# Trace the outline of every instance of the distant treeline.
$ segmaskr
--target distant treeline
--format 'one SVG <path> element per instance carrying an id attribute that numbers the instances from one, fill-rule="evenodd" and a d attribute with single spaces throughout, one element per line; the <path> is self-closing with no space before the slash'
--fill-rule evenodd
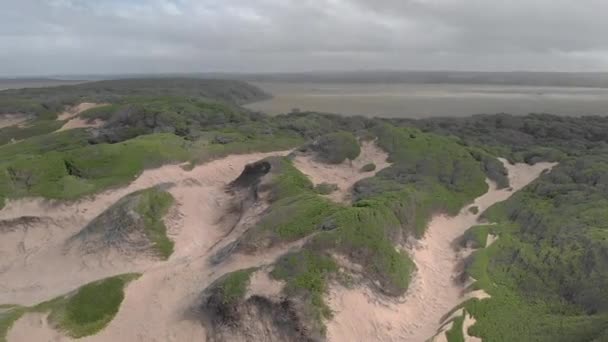
<path id="1" fill-rule="evenodd" d="M 292 73 L 262 73 L 240 74 L 222 73 L 200 74 L 204 77 L 215 77 L 225 79 L 236 79 L 248 81 L 267 82 L 295 82 L 328 83 L 399 83 L 422 84 L 477 84 L 500 85 L 543 86 L 608 88 L 608 73 L 574 73 L 552 72 L 480 72 L 458 71 L 351 71 L 349 72 L 314 72 Z"/>

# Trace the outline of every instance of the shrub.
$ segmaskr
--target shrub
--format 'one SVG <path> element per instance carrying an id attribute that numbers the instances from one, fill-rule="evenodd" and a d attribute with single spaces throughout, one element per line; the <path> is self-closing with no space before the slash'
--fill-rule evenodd
<path id="1" fill-rule="evenodd" d="M 331 183 L 322 183 L 315 186 L 315 191 L 319 194 L 324 195 L 328 195 L 338 190 L 338 188 L 337 184 Z"/>
<path id="2" fill-rule="evenodd" d="M 368 163 L 361 168 L 361 172 L 371 172 L 376 170 L 376 165 L 373 163 Z"/>
<path id="3" fill-rule="evenodd" d="M 332 164 L 339 164 L 343 162 L 347 159 L 352 160 L 356 159 L 360 153 L 360 146 L 355 136 L 349 132 L 337 132 L 325 135 L 319 138 L 312 146 L 313 150 L 316 151 L 318 158 L 324 162 Z"/>

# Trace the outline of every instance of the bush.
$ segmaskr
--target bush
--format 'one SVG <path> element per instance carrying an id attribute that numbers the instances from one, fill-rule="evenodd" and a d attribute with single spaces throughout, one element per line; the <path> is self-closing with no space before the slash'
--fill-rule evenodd
<path id="1" fill-rule="evenodd" d="M 328 195 L 338 190 L 338 188 L 337 184 L 331 183 L 322 183 L 315 186 L 315 191 L 319 194 L 324 195 Z"/>
<path id="2" fill-rule="evenodd" d="M 363 172 L 371 172 L 376 170 L 376 165 L 373 163 L 368 163 L 362 167 L 360 171 Z"/>
<path id="3" fill-rule="evenodd" d="M 360 153 L 360 147 L 356 138 L 352 133 L 346 132 L 338 132 L 325 135 L 319 138 L 312 146 L 313 150 L 317 152 L 317 157 L 324 162 L 332 164 L 339 164 L 343 162 L 347 159 L 352 160 L 356 159 Z"/>

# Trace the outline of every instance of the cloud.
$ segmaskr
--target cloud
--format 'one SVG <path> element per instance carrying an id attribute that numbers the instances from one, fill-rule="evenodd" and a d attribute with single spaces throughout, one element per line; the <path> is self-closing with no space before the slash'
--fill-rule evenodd
<path id="1" fill-rule="evenodd" d="M 0 16 L 0 75 L 16 75 L 94 73 L 219 71 L 284 71 L 370 69 L 565 70 L 608 70 L 608 21 L 603 19 L 608 11 L 608 2 L 600 0 L 281 0 L 22 0 L 4 4 Z"/>

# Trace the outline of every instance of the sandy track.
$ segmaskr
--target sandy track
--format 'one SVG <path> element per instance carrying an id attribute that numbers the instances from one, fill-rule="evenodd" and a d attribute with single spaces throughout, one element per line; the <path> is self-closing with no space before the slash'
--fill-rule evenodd
<path id="1" fill-rule="evenodd" d="M 270 264 L 278 257 L 293 248 L 299 248 L 303 242 L 268 250 L 257 256 L 234 255 L 229 261 L 215 267 L 210 266 L 206 259 L 227 243 L 225 227 L 221 224 L 221 218 L 231 204 L 231 195 L 224 190 L 226 184 L 236 178 L 247 164 L 274 155 L 284 155 L 288 152 L 235 155 L 199 166 L 190 171 L 184 171 L 178 164 L 145 171 L 127 187 L 112 190 L 71 203 L 61 203 L 36 199 L 11 200 L 0 213 L 0 220 L 18 219 L 24 215 L 44 217 L 40 222 L 28 222 L 29 226 L 1 231 L 0 254 L 10 259 L 0 272 L 0 282 L 3 286 L 0 296 L 0 303 L 31 305 L 70 291 L 90 281 L 125 272 L 141 271 L 144 276 L 128 285 L 125 299 L 117 316 L 106 329 L 97 335 L 83 340 L 106 341 L 179 341 L 195 339 L 204 340 L 205 331 L 199 323 L 185 317 L 186 312 L 197 303 L 201 291 L 221 275 L 239 269 Z M 176 198 L 176 205 L 165 220 L 170 234 L 175 243 L 175 252 L 167 262 L 149 259 L 133 261 L 123 255 L 93 255 L 89 257 L 67 253 L 61 248 L 68 237 L 75 234 L 94 218 L 126 194 L 155 185 L 168 182 L 176 184 L 168 190 Z M 27 314 L 15 323 L 8 336 L 9 341 L 31 341 L 30 336 L 46 336 L 42 340 L 70 340 L 53 330 L 40 315 Z"/>
<path id="2" fill-rule="evenodd" d="M 498 190 L 494 184 L 488 181 L 490 188 L 488 192 L 476 199 L 472 205 L 479 207 L 479 214 L 473 214 L 468 210 L 469 206 L 463 208 L 459 214 L 453 217 L 443 215 L 434 217 L 430 223 L 424 238 L 417 242 L 417 246 L 408 250 L 418 268 L 413 278 L 409 289 L 404 297 L 398 300 L 383 297 L 367 288 L 346 289 L 337 285 L 332 288 L 329 297 L 330 306 L 335 312 L 334 318 L 328 325 L 328 336 L 330 341 L 409 341 L 418 342 L 425 341 L 435 335 L 440 327 L 440 321 L 442 317 L 465 298 L 464 287 L 455 281 L 458 266 L 462 261 L 466 253 L 453 251 L 453 244 L 466 230 L 477 223 L 480 214 L 491 205 L 503 201 L 538 177 L 543 171 L 555 165 L 550 163 L 539 163 L 533 166 L 522 164 L 511 165 L 501 159 L 508 169 L 512 190 Z"/>
<path id="3" fill-rule="evenodd" d="M 360 180 L 374 176 L 378 172 L 391 165 L 387 162 L 388 154 L 382 150 L 373 142 L 366 142 L 362 142 L 360 155 L 354 161 L 347 161 L 337 165 L 321 163 L 314 160 L 314 156 L 308 155 L 298 155 L 294 160 L 294 164 L 300 171 L 308 176 L 312 181 L 316 185 L 323 183 L 337 184 L 338 190 L 327 196 L 331 199 L 337 202 L 349 202 L 351 199 L 351 191 L 354 184 Z M 375 163 L 376 169 L 371 172 L 361 172 L 361 168 L 368 163 Z"/>

